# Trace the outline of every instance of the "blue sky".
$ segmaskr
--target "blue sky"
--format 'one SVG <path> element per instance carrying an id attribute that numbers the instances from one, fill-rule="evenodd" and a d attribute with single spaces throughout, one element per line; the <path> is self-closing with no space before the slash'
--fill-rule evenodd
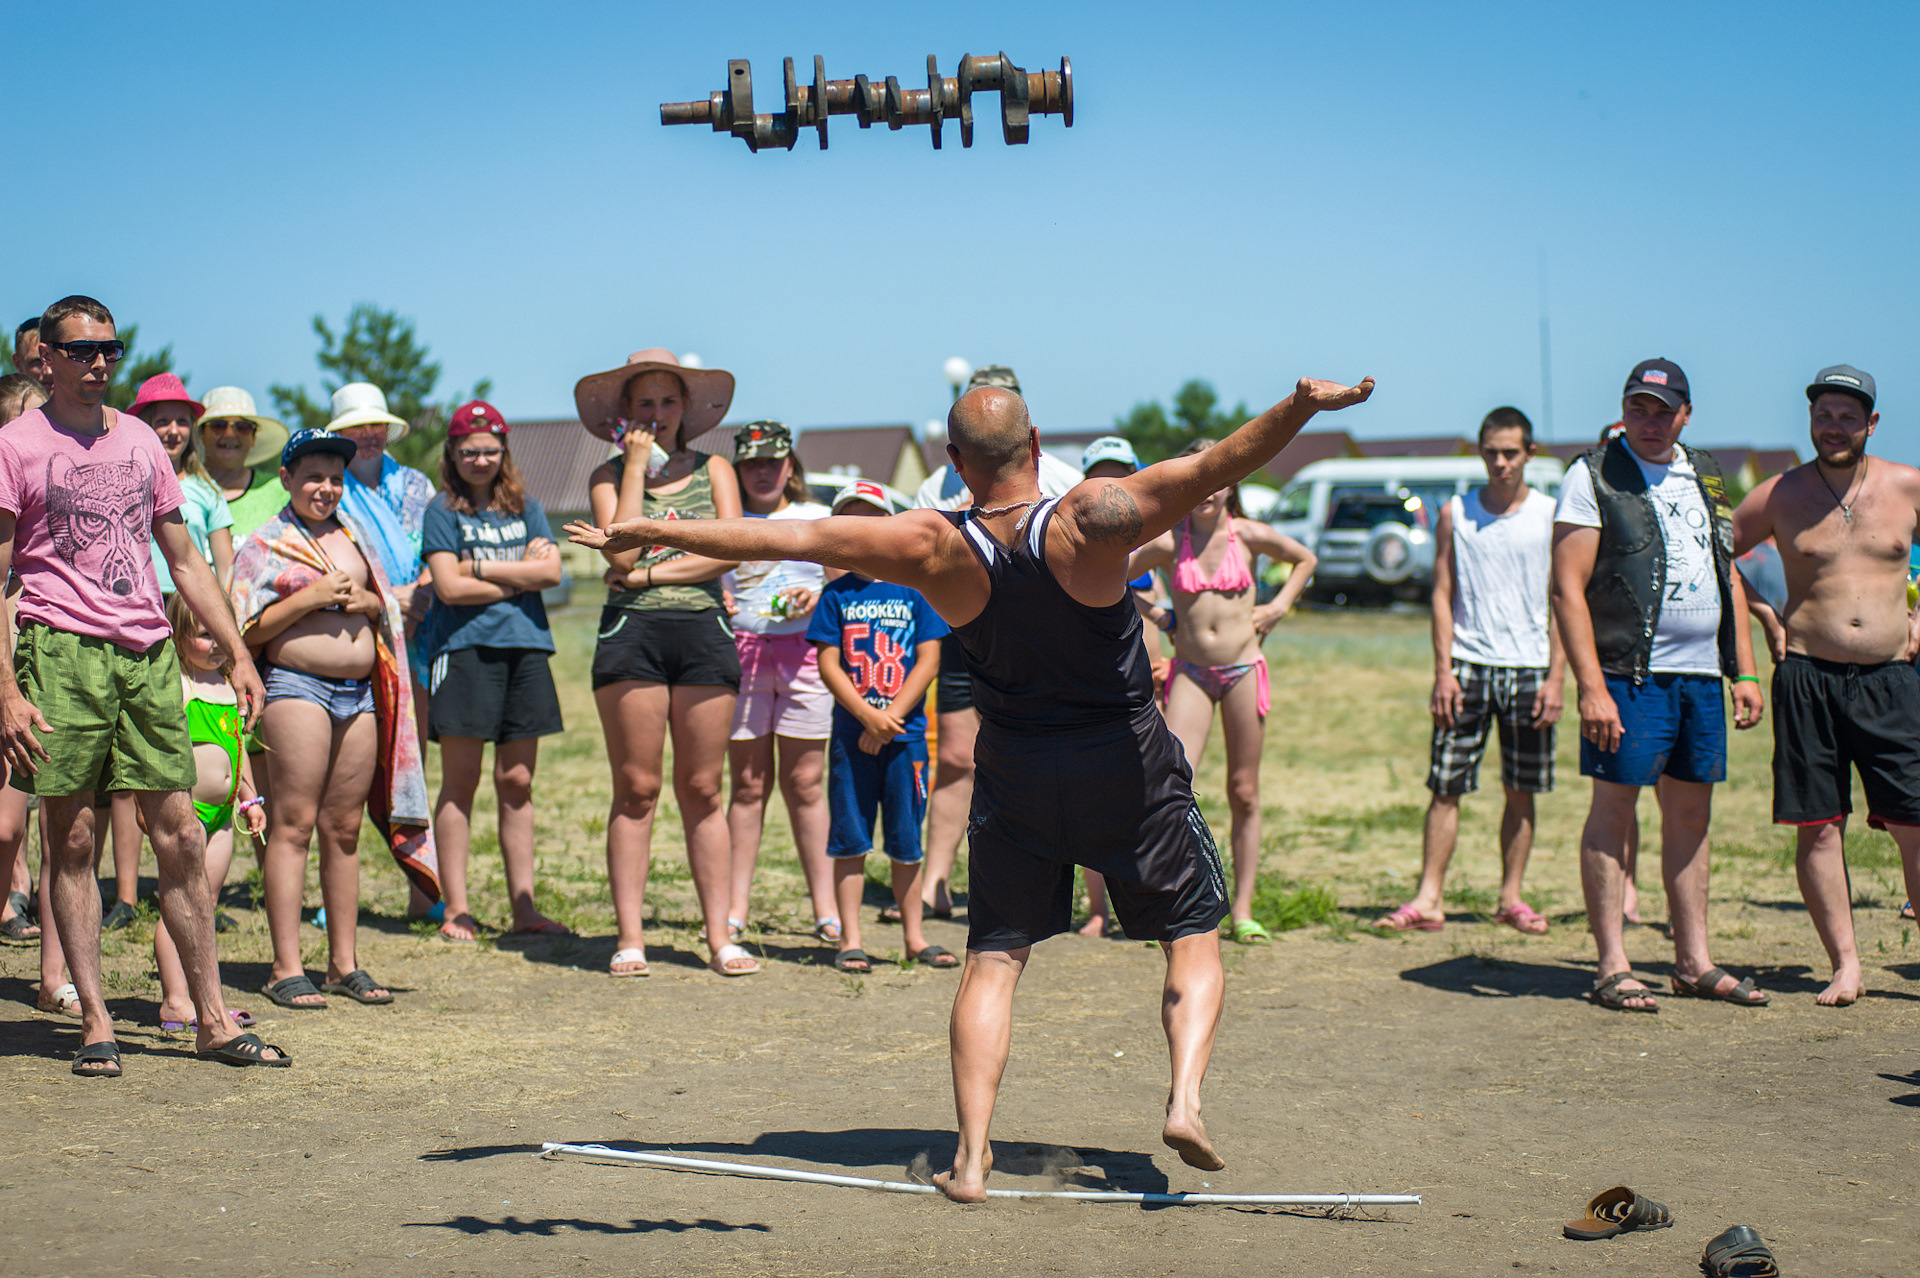
<path id="1" fill-rule="evenodd" d="M 1096 426 L 1196 375 L 1259 408 L 1301 375 L 1379 378 L 1377 398 L 1342 421 L 1362 437 L 1467 432 L 1500 402 L 1540 413 L 1540 264 L 1546 262 L 1555 438 L 1587 437 L 1617 413 L 1619 386 L 1636 359 L 1663 354 L 1682 363 L 1695 385 L 1694 442 L 1802 445 L 1805 384 L 1820 365 L 1852 361 L 1881 380 L 1882 454 L 1920 462 L 1908 424 L 1920 399 L 1920 249 L 1914 234 L 1917 9 L 1904 5 L 766 5 L 185 5 L 7 8 L 4 100 L 16 147 L 0 303 L 24 316 L 69 291 L 96 294 L 151 341 L 170 341 L 192 387 L 317 380 L 309 319 L 367 299 L 413 318 L 455 387 L 488 375 L 510 417 L 569 415 L 572 382 L 650 344 L 695 352 L 739 379 L 732 416 L 813 424 L 927 420 L 945 411 L 944 358 L 1014 365 L 1042 429 Z M 1002 51 L 1031 70 L 1074 59 L 1077 124 L 1036 119 L 1029 146 L 1006 148 L 991 124 L 963 151 L 953 125 L 936 153 L 923 130 L 867 131 L 836 117 L 830 150 L 760 153 L 704 128 L 662 128 L 657 105 L 720 88 L 728 57 L 751 57 L 757 81 L 777 90 L 781 56 L 824 55 L 830 77 L 921 75 L 930 52 L 950 75 L 961 53 Z"/>

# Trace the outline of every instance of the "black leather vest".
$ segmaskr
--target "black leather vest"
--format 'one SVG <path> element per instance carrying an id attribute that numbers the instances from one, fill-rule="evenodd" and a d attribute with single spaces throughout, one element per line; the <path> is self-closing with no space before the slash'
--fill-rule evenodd
<path id="1" fill-rule="evenodd" d="M 1667 559 L 1662 530 L 1643 472 L 1622 438 L 1584 453 L 1601 519 L 1600 538 L 1594 569 L 1585 593 L 1600 665 L 1606 672 L 1628 675 L 1638 682 L 1647 676 L 1665 588 Z M 1738 674 L 1735 641 L 1736 618 L 1731 592 L 1733 534 L 1730 508 L 1721 471 L 1711 455 L 1701 449 L 1686 450 L 1710 518 L 1714 558 L 1721 605 L 1718 644 L 1722 672 L 1729 680 Z"/>

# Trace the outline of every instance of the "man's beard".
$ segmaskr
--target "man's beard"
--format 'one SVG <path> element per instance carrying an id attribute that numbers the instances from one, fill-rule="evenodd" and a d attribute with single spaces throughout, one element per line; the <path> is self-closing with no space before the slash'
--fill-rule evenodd
<path id="1" fill-rule="evenodd" d="M 1863 439 L 1857 447 L 1850 442 L 1839 450 L 1831 454 L 1821 451 L 1819 445 L 1815 445 L 1816 455 L 1821 463 L 1832 468 L 1850 468 L 1856 466 L 1867 454 L 1867 443 Z"/>

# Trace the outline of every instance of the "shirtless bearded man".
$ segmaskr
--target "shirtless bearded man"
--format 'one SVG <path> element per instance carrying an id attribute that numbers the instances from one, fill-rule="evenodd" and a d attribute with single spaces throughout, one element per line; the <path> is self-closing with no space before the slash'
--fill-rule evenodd
<path id="1" fill-rule="evenodd" d="M 1920 523 L 1920 469 L 1868 456 L 1867 444 L 1878 423 L 1872 377 L 1844 365 L 1824 369 L 1807 389 L 1814 460 L 1762 483 L 1747 496 L 1734 516 L 1737 554 L 1773 536 L 1786 577 L 1786 656 L 1773 673 L 1775 821 L 1798 827 L 1796 870 L 1804 899 L 1833 968 L 1833 980 L 1816 998 L 1821 1005 L 1846 1006 L 1863 994 L 1863 976 L 1854 936 L 1843 842 L 1851 795 L 1850 767 L 1860 771 L 1871 825 L 1887 829 L 1901 850 L 1909 895 L 1920 894 L 1920 677 L 1912 663 L 1915 622 L 1908 612 L 1906 587 L 1910 550 Z"/>
<path id="2" fill-rule="evenodd" d="M 1204 498 L 1244 478 L 1277 453 L 1317 411 L 1345 408 L 1370 396 L 1371 379 L 1353 388 L 1303 379 L 1292 395 L 1205 452 L 1167 461 L 1124 478 L 1085 481 L 1058 499 L 1043 498 L 1037 476 L 1040 443 L 1020 398 L 998 387 L 980 387 L 959 398 L 950 417 L 948 455 L 974 497 L 967 512 L 916 510 L 884 519 L 629 521 L 604 529 L 572 523 L 570 538 L 591 548 L 665 544 L 718 559 L 807 559 L 920 590 L 963 640 L 983 724 L 970 839 L 971 888 L 969 949 L 949 1028 L 959 1139 L 952 1169 L 935 1180 L 956 1201 L 982 1201 L 992 1160 L 987 1129 L 1010 1047 L 1013 993 L 1034 943 L 1070 929 L 1074 864 L 1103 871 L 1129 937 L 1160 941 L 1168 962 L 1161 1010 L 1173 1070 L 1162 1140 L 1196 1168 L 1220 1168 L 1200 1116 L 1200 1092 L 1224 997 L 1217 925 L 1229 908 L 1218 856 L 1193 803 L 1190 767 L 1153 704 L 1148 659 L 1125 574 L 1130 551 L 1169 529 Z"/>

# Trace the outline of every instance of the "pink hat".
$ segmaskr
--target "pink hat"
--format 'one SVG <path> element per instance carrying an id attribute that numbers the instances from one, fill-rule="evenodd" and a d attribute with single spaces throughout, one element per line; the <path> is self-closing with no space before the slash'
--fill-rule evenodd
<path id="1" fill-rule="evenodd" d="M 140 416 L 146 408 L 169 402 L 181 402 L 187 404 L 192 412 L 193 421 L 197 423 L 205 412 L 204 406 L 190 397 L 180 378 L 172 373 L 162 373 L 148 379 L 142 383 L 134 400 L 127 410 L 131 415 Z"/>

